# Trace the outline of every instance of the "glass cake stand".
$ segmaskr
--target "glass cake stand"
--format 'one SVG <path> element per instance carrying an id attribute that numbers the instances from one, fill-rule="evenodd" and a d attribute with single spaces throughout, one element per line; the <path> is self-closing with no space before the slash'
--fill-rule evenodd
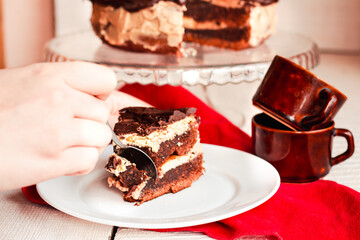
<path id="1" fill-rule="evenodd" d="M 236 51 L 200 45 L 192 43 L 184 43 L 182 49 L 184 57 L 178 57 L 171 55 L 165 55 L 145 53 L 138 53 L 126 51 L 103 44 L 101 40 L 90 30 L 54 38 L 45 45 L 45 61 L 66 61 L 77 60 L 88 61 L 106 65 L 110 67 L 116 72 L 119 83 L 134 83 L 163 85 L 168 84 L 176 86 L 181 85 L 193 86 L 194 85 L 201 85 L 205 86 L 213 84 L 222 85 L 228 83 L 235 83 L 248 82 L 262 79 L 275 55 L 279 55 L 287 58 L 308 69 L 315 67 L 319 61 L 319 53 L 317 45 L 310 39 L 304 36 L 289 32 L 279 31 L 267 40 L 260 47 L 245 49 L 240 51 Z"/>

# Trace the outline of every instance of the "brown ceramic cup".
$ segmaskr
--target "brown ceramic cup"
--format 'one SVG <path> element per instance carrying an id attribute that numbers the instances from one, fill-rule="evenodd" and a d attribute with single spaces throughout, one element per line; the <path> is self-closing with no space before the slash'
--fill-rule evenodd
<path id="1" fill-rule="evenodd" d="M 321 80 L 313 74 L 305 69 L 289 60 L 279 56 L 275 56 L 263 80 L 253 98 L 253 104 L 271 116 L 284 124 L 294 130 L 307 130 L 319 128 L 331 122 L 338 111 L 347 99 L 345 95 L 333 87 Z"/>
<path id="2" fill-rule="evenodd" d="M 334 122 L 329 123 L 327 126 L 320 129 L 307 131 L 294 131 L 265 114 L 261 113 L 253 117 L 252 122 L 252 142 L 255 154 L 272 164 L 277 170 L 283 182 L 309 182 L 314 181 L 328 174 L 332 166 L 341 162 L 349 158 L 354 153 L 354 141 L 352 133 L 348 130 L 334 127 Z M 335 157 L 332 157 L 332 146 L 333 138 L 337 136 L 344 137 L 347 142 L 347 150 Z"/>

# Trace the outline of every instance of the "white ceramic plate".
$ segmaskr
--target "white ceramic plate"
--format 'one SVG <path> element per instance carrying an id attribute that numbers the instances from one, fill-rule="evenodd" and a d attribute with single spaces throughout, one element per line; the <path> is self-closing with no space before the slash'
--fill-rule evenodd
<path id="1" fill-rule="evenodd" d="M 101 156 L 96 168 L 90 174 L 82 176 L 66 176 L 44 182 L 37 185 L 37 189 L 41 197 L 52 206 L 66 213 L 79 218 L 99 223 L 123 227 L 157 229 L 182 227 L 202 224 L 224 219 L 247 211 L 263 203 L 275 194 L 280 184 L 280 178 L 276 170 L 267 162 L 253 155 L 234 149 L 207 144 L 203 144 L 206 173 L 190 187 L 175 194 L 167 194 L 139 206 L 123 201 L 121 193 L 117 189 L 108 187 L 106 179 L 110 174 L 104 170 L 105 163 L 112 150 L 111 146 L 107 147 Z"/>

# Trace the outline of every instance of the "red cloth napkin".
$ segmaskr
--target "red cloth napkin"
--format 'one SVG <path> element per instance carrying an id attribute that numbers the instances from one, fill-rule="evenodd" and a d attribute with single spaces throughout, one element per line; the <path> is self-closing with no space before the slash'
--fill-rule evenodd
<path id="1" fill-rule="evenodd" d="M 360 193 L 349 188 L 331 181 L 320 180 L 312 183 L 302 184 L 288 184 L 282 183 L 277 193 L 269 200 L 256 208 L 236 216 L 220 221 L 202 225 L 183 228 L 158 230 L 155 231 L 191 231 L 202 232 L 216 239 L 308 239 L 360 239 L 360 230 L 358 226 L 360 219 Z M 200 132 L 202 142 L 225 146 L 251 152 L 251 141 L 250 137 L 218 113 L 209 107 L 188 91 L 181 87 L 164 86 L 160 87 L 152 85 L 143 86 L 139 84 L 125 85 L 121 90 L 162 109 L 188 107 L 194 107 L 198 109 L 197 113 L 201 118 Z M 24 195 L 30 200 L 39 203 L 46 203 L 38 196 L 35 186 L 23 188 Z"/>

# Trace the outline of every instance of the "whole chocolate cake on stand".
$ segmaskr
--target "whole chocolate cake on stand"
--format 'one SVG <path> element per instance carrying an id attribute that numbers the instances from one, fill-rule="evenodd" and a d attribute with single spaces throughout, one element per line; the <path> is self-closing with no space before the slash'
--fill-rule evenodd
<path id="1" fill-rule="evenodd" d="M 275 32 L 277 0 L 206 0 L 130 0 L 126 1 L 120 0 L 91 0 L 93 4 L 91 23 L 96 34 L 107 44 L 132 51 L 163 53 L 168 53 L 180 55 L 181 44 L 184 36 L 185 41 L 238 50 L 259 45 Z"/>

